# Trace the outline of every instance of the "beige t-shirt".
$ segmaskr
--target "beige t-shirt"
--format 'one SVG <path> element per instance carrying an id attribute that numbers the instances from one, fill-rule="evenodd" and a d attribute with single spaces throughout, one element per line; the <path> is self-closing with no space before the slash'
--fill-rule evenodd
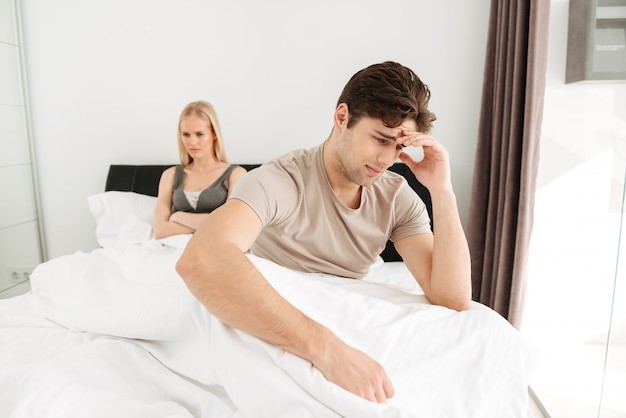
<path id="1" fill-rule="evenodd" d="M 249 205 L 259 217 L 264 227 L 250 250 L 252 254 L 268 259 L 288 268 L 306 272 L 321 272 L 359 279 L 367 274 L 370 267 L 384 248 L 388 239 L 393 241 L 417 234 L 431 234 L 429 218 L 425 204 L 411 188 L 403 177 L 390 171 L 383 173 L 371 186 L 363 187 L 359 209 L 352 209 L 345 206 L 332 190 L 323 165 L 322 145 L 308 150 L 298 150 L 273 160 L 252 171 L 242 178 L 235 188 L 230 198 L 238 199 Z"/>

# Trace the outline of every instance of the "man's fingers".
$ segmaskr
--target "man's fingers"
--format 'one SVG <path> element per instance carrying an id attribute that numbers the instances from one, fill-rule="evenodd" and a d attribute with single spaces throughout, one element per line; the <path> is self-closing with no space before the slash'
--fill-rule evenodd
<path id="1" fill-rule="evenodd" d="M 395 392 L 394 388 L 389 379 L 385 376 L 378 386 L 375 388 L 373 392 L 370 392 L 369 396 L 363 396 L 368 400 L 379 403 L 386 403 L 386 401 L 394 396 Z"/>
<path id="2" fill-rule="evenodd" d="M 365 353 L 344 344 L 340 344 L 338 353 L 343 355 L 320 357 L 321 360 L 331 360 L 326 362 L 322 361 L 316 366 L 322 373 L 326 379 L 338 385 L 348 391 L 372 402 L 383 403 L 394 395 L 394 389 L 383 367 Z"/>
<path id="3" fill-rule="evenodd" d="M 390 380 L 389 379 L 385 379 L 384 381 L 383 379 L 383 387 L 386 399 L 392 398 L 395 394 L 395 390 Z"/>
<path id="4" fill-rule="evenodd" d="M 384 403 L 387 401 L 387 397 L 385 395 L 384 391 L 380 390 L 375 392 L 375 401 L 378 403 Z"/>

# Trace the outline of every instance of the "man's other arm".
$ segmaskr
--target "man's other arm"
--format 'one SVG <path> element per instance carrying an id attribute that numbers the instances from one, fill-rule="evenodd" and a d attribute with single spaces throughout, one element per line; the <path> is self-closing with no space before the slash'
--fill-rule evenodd
<path id="1" fill-rule="evenodd" d="M 243 201 L 231 198 L 224 205 L 212 212 L 207 221 L 194 233 L 175 268 L 196 298 L 215 316 L 227 324 L 282 348 L 311 362 L 330 381 L 357 395 L 372 401 L 382 402 L 394 395 L 394 390 L 382 366 L 366 354 L 345 344 L 328 329 L 305 315 L 283 298 L 265 279 L 245 254 L 261 231 L 262 223 L 256 213 Z"/>

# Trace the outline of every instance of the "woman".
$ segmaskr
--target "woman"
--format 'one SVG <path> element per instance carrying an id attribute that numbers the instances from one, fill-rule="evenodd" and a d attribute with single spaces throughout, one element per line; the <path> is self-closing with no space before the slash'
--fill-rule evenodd
<path id="1" fill-rule="evenodd" d="M 199 228 L 210 212 L 224 203 L 235 185 L 247 171 L 242 167 L 228 164 L 223 144 L 221 131 L 215 110 L 209 102 L 197 101 L 189 104 L 184 108 L 179 118 L 178 135 L 178 144 L 181 164 L 164 170 L 160 180 L 154 220 L 154 237 L 158 239 L 178 234 L 192 233 Z"/>

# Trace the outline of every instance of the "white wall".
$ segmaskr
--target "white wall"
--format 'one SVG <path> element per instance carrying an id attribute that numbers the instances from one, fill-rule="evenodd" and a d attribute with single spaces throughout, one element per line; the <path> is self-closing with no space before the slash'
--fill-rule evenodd
<path id="1" fill-rule="evenodd" d="M 86 204 L 86 196 L 102 191 L 109 163 L 176 163 L 177 157 L 175 133 L 179 112 L 187 102 L 201 98 L 214 102 L 222 123 L 231 163 L 260 163 L 295 148 L 310 147 L 322 142 L 330 131 L 332 114 L 339 93 L 350 76 L 366 65 L 391 59 L 413 68 L 432 89 L 431 109 L 439 115 L 433 132 L 450 150 L 453 167 L 453 176 L 464 223 L 468 212 L 478 122 L 489 0 L 470 1 L 458 0 L 363 0 L 269 1 L 143 0 L 112 0 L 92 2 L 77 0 L 31 0 L 22 2 L 25 41 L 47 246 L 50 257 L 96 247 L 93 223 Z"/>

